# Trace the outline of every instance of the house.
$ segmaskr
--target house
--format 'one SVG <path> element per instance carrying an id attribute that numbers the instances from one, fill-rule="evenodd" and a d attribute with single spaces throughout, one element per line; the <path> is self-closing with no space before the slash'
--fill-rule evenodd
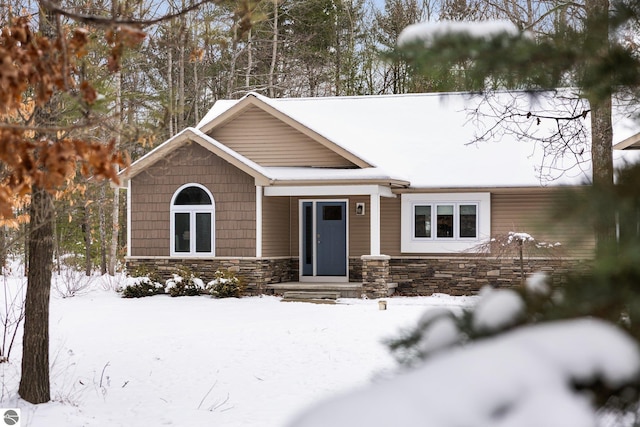
<path id="1" fill-rule="evenodd" d="M 563 187 L 579 188 L 589 179 L 590 163 L 574 157 L 555 157 L 543 146 L 521 138 L 519 130 L 536 137 L 558 129 L 556 120 L 536 121 L 526 114 L 511 114 L 515 128 L 505 132 L 497 117 L 526 102 L 526 112 L 548 111 L 550 101 L 556 109 L 572 111 L 577 107 L 561 95 L 545 101 L 524 93 L 508 93 L 499 108 L 480 94 L 417 94 L 349 97 L 274 99 L 251 92 L 239 100 L 218 100 L 197 126 L 185 129 L 134 163 L 121 174 L 128 191 L 128 267 L 143 265 L 168 275 L 177 265 L 186 265 L 205 278 L 219 268 L 229 268 L 245 278 L 252 292 L 278 292 L 284 289 L 338 289 L 344 295 L 384 296 L 392 293 L 410 295 L 444 292 L 455 294 L 473 293 L 484 285 L 507 286 L 518 282 L 519 272 L 515 258 L 477 252 L 493 237 L 516 230 L 562 243 L 562 256 L 529 256 L 527 270 L 557 270 L 590 258 L 593 247 L 593 235 L 578 224 L 549 232 L 547 217 Z M 488 140 L 472 142 L 479 135 Z"/>

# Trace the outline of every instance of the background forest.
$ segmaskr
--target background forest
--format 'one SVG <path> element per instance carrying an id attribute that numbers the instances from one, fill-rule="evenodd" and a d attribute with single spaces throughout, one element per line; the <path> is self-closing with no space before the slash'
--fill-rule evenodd
<path id="1" fill-rule="evenodd" d="M 60 7 L 75 15 L 63 23 L 70 28 L 83 25 L 83 15 L 89 25 L 98 17 L 117 17 L 122 20 L 143 21 L 144 40 L 133 49 L 125 49 L 116 41 L 109 43 L 108 27 L 92 26 L 87 54 L 80 65 L 83 76 L 93 83 L 99 95 L 92 110 L 93 120 L 75 128 L 76 137 L 107 143 L 112 140 L 135 160 L 186 126 L 194 126 L 217 99 L 239 98 L 249 91 L 256 91 L 271 97 L 362 95 L 438 91 L 441 87 L 438 82 L 414 72 L 401 60 L 385 60 L 396 45 L 400 32 L 407 26 L 418 21 L 503 19 L 540 36 L 582 24 L 584 9 L 580 2 L 571 4 L 558 0 L 315 0 L 209 1 L 196 8 L 193 0 L 104 0 L 82 1 L 60 1 Z M 112 274 L 122 263 L 126 240 L 125 199 L 106 182 L 78 177 L 63 190 L 57 192 L 55 203 L 55 252 L 58 268 L 62 262 L 90 272 L 98 269 Z M 26 217 L 19 216 L 3 223 L 0 238 L 1 263 L 9 252 L 28 259 L 25 253 Z M 38 1 L 0 1 L 0 21 L 4 27 L 13 16 L 31 14 L 37 19 Z M 82 112 L 70 107 L 61 112 L 64 122 L 72 126 L 84 120 Z M 191 12 L 155 22 L 156 18 L 193 7 Z M 113 66 L 109 59 L 116 54 L 121 67 Z"/>

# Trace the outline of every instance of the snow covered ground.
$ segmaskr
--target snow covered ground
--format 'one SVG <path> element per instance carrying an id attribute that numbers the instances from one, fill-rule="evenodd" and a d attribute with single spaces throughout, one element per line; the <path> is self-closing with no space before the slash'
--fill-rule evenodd
<path id="1" fill-rule="evenodd" d="M 336 305 L 318 305 L 303 303 L 283 303 L 276 297 L 255 297 L 217 300 L 206 296 L 173 298 L 160 296 L 138 299 L 124 299 L 114 292 L 105 290 L 97 279 L 89 292 L 70 298 L 62 298 L 54 291 L 52 295 L 50 352 L 51 356 L 52 403 L 34 406 L 19 399 L 16 392 L 20 373 L 21 336 L 17 339 L 9 363 L 0 364 L 1 406 L 21 408 L 23 427 L 94 426 L 171 426 L 282 427 L 303 409 L 319 400 L 369 383 L 395 364 L 381 340 L 394 335 L 402 328 L 412 326 L 427 308 L 447 306 L 456 309 L 474 299 L 440 295 L 427 298 L 390 298 L 387 311 L 380 311 L 376 300 L 343 299 Z M 16 288 L 21 280 L 14 278 L 9 281 L 10 287 Z"/>
<path id="2" fill-rule="evenodd" d="M 281 302 L 277 297 L 250 297 L 239 299 L 215 299 L 205 296 L 171 298 L 163 295 L 139 299 L 124 299 L 112 289 L 117 283 L 98 277 L 73 297 L 62 298 L 83 285 L 77 277 L 68 273 L 54 277 L 50 321 L 52 402 L 35 406 L 21 400 L 16 393 L 20 376 L 21 330 L 17 335 L 9 362 L 0 363 L 0 408 L 20 408 L 22 427 L 102 426 L 347 427 L 366 425 L 372 427 L 403 426 L 597 427 L 634 425 L 635 416 L 625 418 L 596 414 L 587 394 L 577 392 L 572 384 L 598 379 L 615 389 L 640 376 L 640 351 L 636 343 L 615 326 L 591 319 L 577 319 L 524 327 L 459 348 L 441 349 L 456 341 L 457 326 L 435 321 L 424 329 L 419 347 L 441 350 L 411 372 L 389 374 L 397 367 L 383 341 L 433 317 L 445 307 L 455 312 L 476 304 L 472 322 L 484 330 L 511 324 L 523 306 L 517 294 L 510 290 L 484 290 L 480 297 L 452 297 L 443 295 L 415 298 L 387 298 L 387 310 L 380 310 L 378 300 L 342 299 L 335 305 Z M 10 302 L 25 289 L 23 276 L 0 276 L 0 323 L 16 305 Z M 0 336 L 2 346 L 12 336 Z"/>

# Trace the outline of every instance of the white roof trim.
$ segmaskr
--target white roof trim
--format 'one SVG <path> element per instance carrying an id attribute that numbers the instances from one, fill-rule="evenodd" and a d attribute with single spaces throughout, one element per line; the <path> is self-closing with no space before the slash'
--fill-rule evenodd
<path id="1" fill-rule="evenodd" d="M 388 187 L 377 185 L 338 185 L 336 186 L 280 186 L 264 187 L 264 196 L 334 196 L 379 195 L 383 197 L 393 198 L 397 196 Z"/>
<path id="2" fill-rule="evenodd" d="M 614 150 L 625 150 L 629 149 L 632 150 L 636 149 L 640 149 L 640 133 L 638 133 L 629 137 L 618 143 L 613 146 Z"/>

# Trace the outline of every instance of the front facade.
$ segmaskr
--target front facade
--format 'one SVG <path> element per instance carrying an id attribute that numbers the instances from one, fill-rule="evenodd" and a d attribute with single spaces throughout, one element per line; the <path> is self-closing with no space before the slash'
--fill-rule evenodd
<path id="1" fill-rule="evenodd" d="M 414 165 L 408 160 L 396 159 L 401 168 L 381 167 L 379 157 L 372 160 L 330 133 L 340 132 L 350 139 L 358 137 L 344 130 L 349 125 L 330 121 L 330 132 L 306 119 L 314 116 L 294 113 L 305 108 L 314 113 L 313 100 L 305 100 L 307 105 L 282 106 L 279 101 L 252 94 L 238 101 L 221 103 L 195 128 L 186 129 L 123 171 L 128 190 L 128 264 L 130 268 L 143 264 L 168 275 L 180 264 L 191 268 L 206 281 L 219 268 L 231 269 L 244 278 L 251 293 L 269 292 L 277 284 L 298 282 L 300 287 L 320 283 L 353 284 L 369 297 L 384 297 L 394 290 L 396 294 L 415 295 L 443 292 L 458 294 L 474 293 L 484 285 L 509 286 L 519 283 L 521 273 L 516 253 L 489 251 L 491 239 L 514 231 L 531 233 L 540 241 L 563 243 L 552 251 L 527 254 L 526 272 L 544 270 L 555 273 L 591 257 L 593 238 L 582 226 L 550 228 L 548 216 L 566 188 L 548 187 L 527 183 L 511 185 L 474 179 L 463 185 L 445 186 L 434 181 L 432 186 L 418 185 L 410 168 L 434 170 L 436 166 Z M 411 153 L 389 140 L 380 157 L 421 156 L 419 152 Z M 442 165 L 452 177 L 460 175 L 455 169 Z M 484 174 L 481 164 L 475 175 Z M 405 135 L 397 135 L 398 140 L 407 141 Z M 368 135 L 370 143 L 381 145 Z M 401 173 L 405 166 L 410 173 Z"/>

